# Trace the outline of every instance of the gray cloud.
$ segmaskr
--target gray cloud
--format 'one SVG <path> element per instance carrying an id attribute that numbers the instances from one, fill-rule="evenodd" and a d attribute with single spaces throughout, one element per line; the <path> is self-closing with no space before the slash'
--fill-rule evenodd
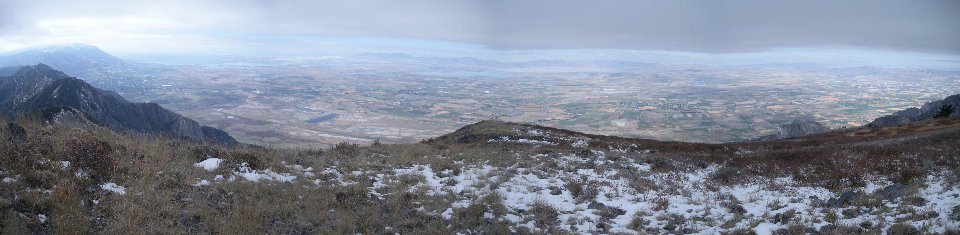
<path id="1" fill-rule="evenodd" d="M 547 47 L 595 47 L 679 50 L 718 52 L 757 50 L 773 47 L 856 46 L 955 53 L 960 52 L 960 1 L 813 1 L 668 1 L 646 2 L 620 1 L 549 1 L 496 4 L 490 11 L 496 21 L 491 35 L 502 36 L 488 39 L 488 43 L 504 48 Z M 564 7 L 547 7 L 556 4 Z"/>
<path id="2" fill-rule="evenodd" d="M 0 1 L 0 37 L 36 31 L 45 32 L 35 24 L 51 17 L 114 18 L 128 16 L 154 17 L 169 21 L 167 25 L 143 25 L 144 30 L 155 30 L 168 33 L 237 34 L 290 34 L 303 35 L 396 37 L 447 40 L 484 44 L 497 49 L 551 49 L 592 48 L 729 52 L 753 51 L 779 47 L 810 47 L 843 46 L 960 54 L 960 0 L 904 1 L 874 0 L 834 1 L 820 0 L 786 1 L 735 0 L 731 1 L 631 1 L 619 0 L 597 1 L 546 0 L 440 1 L 268 1 L 250 0 L 228 1 L 104 1 Z"/>

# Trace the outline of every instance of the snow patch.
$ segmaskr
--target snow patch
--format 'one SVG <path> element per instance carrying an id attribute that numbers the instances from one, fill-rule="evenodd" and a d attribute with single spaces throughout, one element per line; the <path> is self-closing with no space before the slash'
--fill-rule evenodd
<path id="1" fill-rule="evenodd" d="M 504 136 L 499 139 L 490 139 L 486 142 L 493 143 L 520 143 L 525 144 L 546 145 L 558 145 L 558 143 L 548 141 L 538 140 L 534 140 L 521 138 L 517 139 L 512 139 L 508 136 Z"/>
<path id="2" fill-rule="evenodd" d="M 207 158 L 207 159 L 198 163 L 194 164 L 194 166 L 203 168 L 204 169 L 208 171 L 212 171 L 219 167 L 219 164 L 224 160 L 217 158 Z"/>
<path id="3" fill-rule="evenodd" d="M 448 220 L 452 218 L 453 213 L 453 209 L 451 208 L 447 208 L 441 215 L 444 219 L 448 219 Z"/>
<path id="4" fill-rule="evenodd" d="M 3 183 L 13 183 L 17 181 L 20 177 L 20 175 L 17 175 L 13 177 L 4 177 L 2 180 Z"/>
<path id="5" fill-rule="evenodd" d="M 124 187 L 111 182 L 107 183 L 100 185 L 101 188 L 108 191 L 111 191 L 118 194 L 123 195 L 125 194 L 125 189 Z"/>
<path id="6" fill-rule="evenodd" d="M 586 140 L 582 139 L 578 139 L 578 140 L 572 143 L 571 144 L 572 147 L 580 148 L 589 146 L 588 145 L 588 143 Z"/>
<path id="7" fill-rule="evenodd" d="M 198 183 L 193 184 L 193 186 L 203 186 L 210 185 L 210 181 L 203 179 L 202 179 L 197 182 Z"/>
<path id="8" fill-rule="evenodd" d="M 239 176 L 249 181 L 258 182 L 261 180 L 266 180 L 282 182 L 291 182 L 297 177 L 286 173 L 276 173 L 269 169 L 261 171 L 254 170 L 249 167 L 248 163 L 244 162 L 240 166 L 237 171 L 233 171 L 235 176 Z"/>

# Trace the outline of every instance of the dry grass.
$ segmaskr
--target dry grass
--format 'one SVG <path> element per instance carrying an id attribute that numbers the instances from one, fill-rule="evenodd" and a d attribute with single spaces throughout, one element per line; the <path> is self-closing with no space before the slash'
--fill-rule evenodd
<path id="1" fill-rule="evenodd" d="M 583 134 L 564 130 L 493 121 L 472 125 L 449 135 L 417 143 L 362 146 L 343 144 L 324 150 L 294 150 L 245 145 L 231 147 L 203 144 L 161 135 L 116 132 L 94 126 L 64 127 L 23 119 L 16 121 L 23 133 L 5 125 L 0 128 L 0 176 L 18 176 L 17 181 L 0 186 L 0 219 L 3 233 L 87 233 L 322 233 L 506 233 L 514 231 L 499 218 L 508 213 L 496 194 L 490 194 L 454 211 L 450 220 L 435 214 L 455 201 L 449 196 L 429 194 L 415 187 L 426 179 L 414 177 L 396 177 L 398 184 L 371 191 L 373 176 L 416 165 L 429 165 L 434 173 L 456 176 L 467 166 L 486 166 L 531 169 L 537 174 L 552 174 L 580 169 L 613 170 L 636 191 L 660 189 L 635 168 L 620 166 L 625 162 L 646 163 L 654 173 L 699 169 L 711 164 L 723 165 L 710 178 L 719 184 L 736 184 L 759 177 L 791 176 L 799 182 L 843 191 L 863 186 L 863 175 L 880 175 L 907 184 L 938 168 L 960 169 L 960 118 L 950 118 L 882 129 L 855 129 L 787 140 L 756 143 L 704 144 L 642 140 Z M 202 179 L 229 178 L 243 163 L 256 170 L 270 170 L 299 176 L 291 182 L 222 181 L 203 187 L 192 186 Z M 549 233 L 558 231 L 557 209 L 539 201 L 522 214 Z M 562 189 L 571 192 L 577 201 L 588 202 L 597 197 L 598 182 L 571 178 Z M 556 142 L 560 145 L 536 145 L 487 142 L 504 136 Z M 221 167 L 211 173 L 192 164 L 213 157 L 224 159 Z M 686 232 L 683 216 L 665 217 L 667 231 Z M 743 221 L 741 202 L 728 199 L 723 206 L 736 214 L 733 224 Z M 98 189 L 106 181 L 126 187 L 124 196 Z M 646 231 L 649 221 L 635 214 L 632 228 Z M 291 165 L 313 168 L 314 178 L 301 176 Z M 562 140 L 575 137 L 590 140 L 588 146 L 574 146 Z M 556 158 L 573 155 L 583 161 L 564 166 Z M 339 184 L 334 174 L 322 175 L 325 169 L 335 169 L 349 185 Z M 784 232 L 808 232 L 809 228 L 791 225 Z M 653 209 L 665 210 L 670 202 L 661 199 Z M 543 136 L 524 131 L 533 127 L 552 136 Z M 911 232 L 910 228 L 898 225 L 889 232 Z M 609 149 L 630 146 L 631 151 L 611 153 Z M 832 232 L 849 231 L 854 228 L 838 227 Z M 491 189 L 504 182 L 489 181 Z M 844 211 L 833 212 L 834 222 Z M 503 177 L 517 172 L 498 172 Z M 608 155 L 596 154 L 592 151 L 606 151 Z M 39 214 L 48 217 L 42 223 Z M 66 168 L 60 161 L 71 162 Z"/>

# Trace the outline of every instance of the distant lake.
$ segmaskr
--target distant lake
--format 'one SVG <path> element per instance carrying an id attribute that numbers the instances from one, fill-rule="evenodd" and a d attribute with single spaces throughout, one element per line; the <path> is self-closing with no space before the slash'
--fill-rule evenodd
<path id="1" fill-rule="evenodd" d="M 306 121 L 308 123 L 317 123 L 333 119 L 337 117 L 339 115 L 335 114 L 329 114 L 323 116 L 311 119 Z"/>

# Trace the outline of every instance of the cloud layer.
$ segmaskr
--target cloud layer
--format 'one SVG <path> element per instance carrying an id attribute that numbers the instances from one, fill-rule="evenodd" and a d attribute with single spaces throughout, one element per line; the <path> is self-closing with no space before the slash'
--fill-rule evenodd
<path id="1" fill-rule="evenodd" d="M 784 47 L 822 47 L 845 46 L 954 54 L 960 54 L 960 1 L 948 0 L 913 1 L 865 0 L 841 1 L 814 0 L 796 1 L 693 1 L 600 1 L 540 0 L 518 1 L 503 0 L 481 1 L 264 1 L 250 0 L 228 1 L 53 1 L 49 0 L 21 1 L 0 0 L 0 51 L 40 44 L 75 42 L 84 42 L 124 49 L 142 48 L 192 50 L 216 47 L 227 47 L 249 43 L 249 35 L 354 36 L 442 40 L 473 43 L 506 50 L 591 48 L 715 52 L 742 52 Z"/>

